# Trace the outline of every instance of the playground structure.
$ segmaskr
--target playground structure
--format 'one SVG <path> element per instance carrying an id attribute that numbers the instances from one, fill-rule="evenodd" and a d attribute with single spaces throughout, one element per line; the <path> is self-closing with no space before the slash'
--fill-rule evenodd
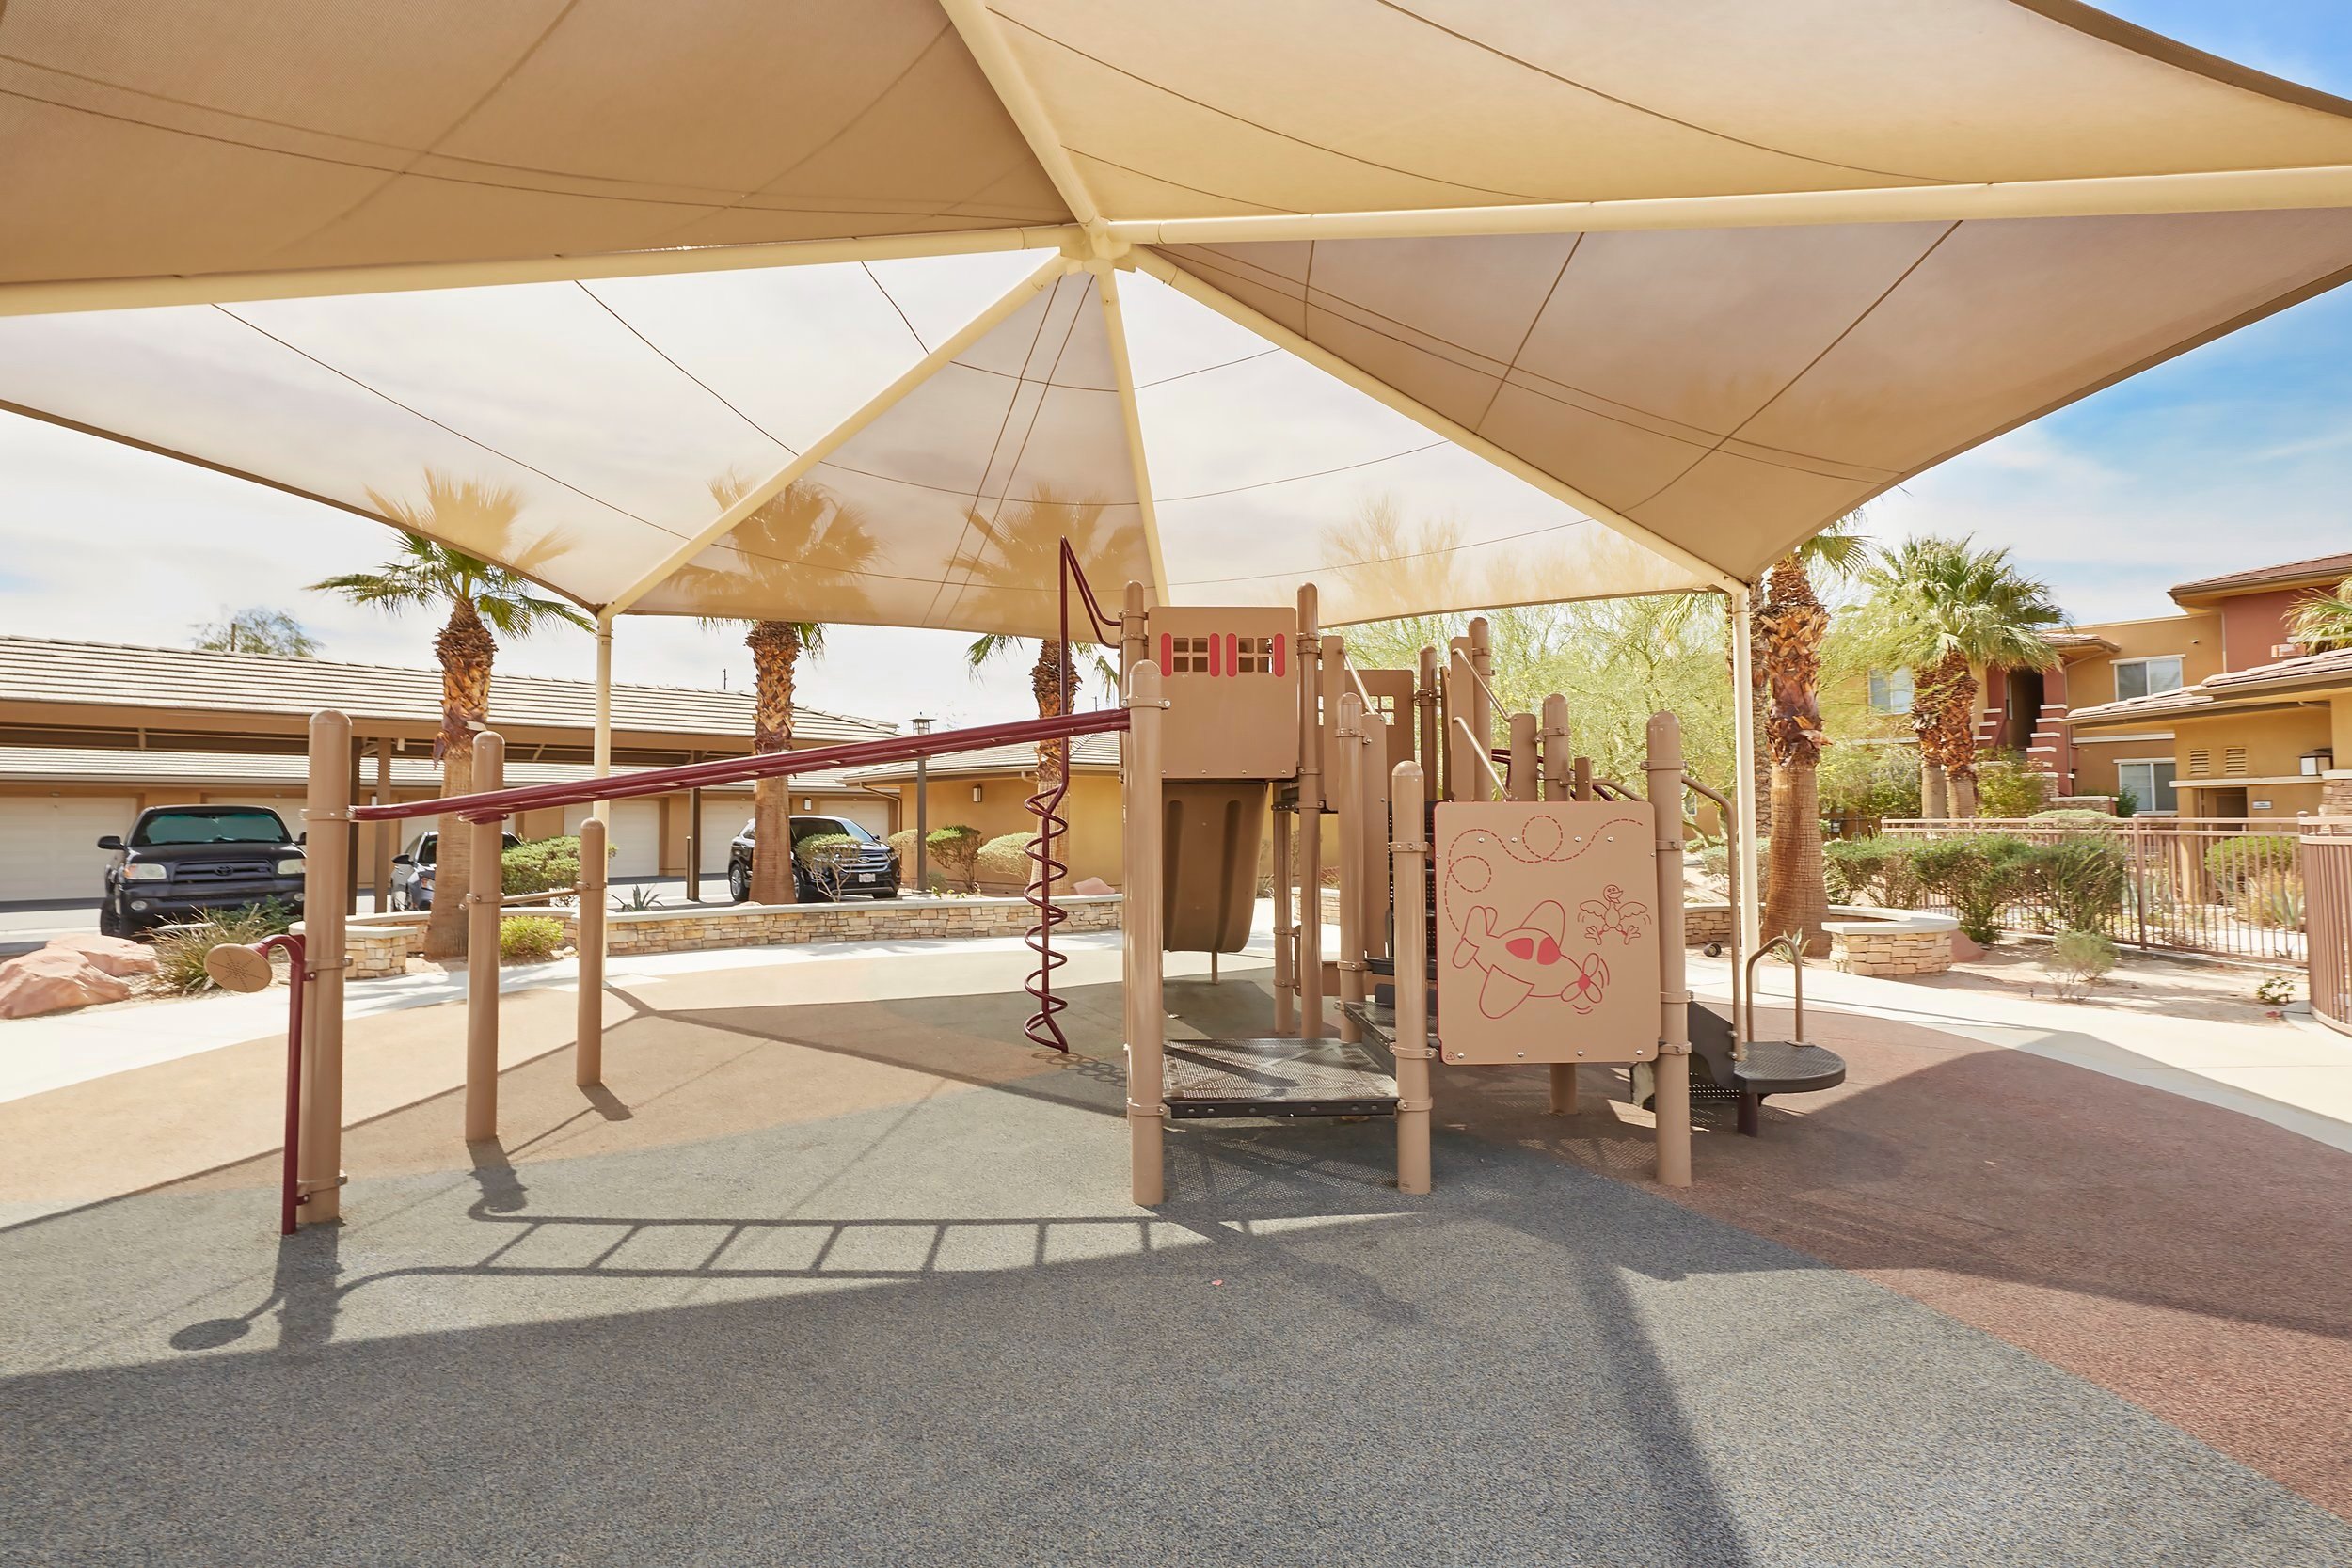
<path id="1" fill-rule="evenodd" d="M 1682 929 L 1683 791 L 1724 799 L 1683 773 L 1678 719 L 1661 712 L 1648 724 L 1645 794 L 1603 777 L 1573 752 L 1565 697 L 1506 717 L 1494 695 L 1486 620 L 1410 671 L 1358 668 L 1341 637 L 1320 631 L 1316 588 L 1301 587 L 1295 608 L 1151 606 L 1143 584 L 1130 582 L 1118 617 L 1105 616 L 1066 547 L 1061 560 L 1064 642 L 1073 586 L 1094 631 L 1118 637 L 1125 703 L 1117 708 L 508 790 L 500 736 L 478 736 L 473 794 L 358 808 L 348 805 L 348 720 L 322 711 L 310 724 L 310 926 L 295 957 L 283 1214 L 319 1222 L 340 1216 L 345 845 L 354 822 L 441 815 L 468 823 L 483 864 L 497 864 L 507 818 L 523 810 L 645 796 L 734 781 L 1124 730 L 1123 993 L 1134 1201 L 1162 1202 L 1166 1118 L 1392 1117 L 1400 1191 L 1429 1191 L 1432 1067 L 1548 1066 L 1552 1111 L 1577 1111 L 1581 1066 L 1625 1067 L 1655 1117 L 1658 1180 L 1690 1184 L 1692 1022 L 1709 1081 L 1741 1094 L 1741 1131 L 1753 1133 L 1762 1094 L 1829 1085 L 1844 1075 L 1836 1057 L 1801 1044 L 1752 1050 L 1753 998 L 1740 1015 L 1738 952 L 1730 1019 L 1693 1006 L 1685 986 Z M 1244 951 L 1269 831 L 1275 936 L 1271 1032 L 1253 1038 L 1168 1040 L 1161 976 L 1166 951 Z M 497 1136 L 501 894 L 467 894 L 469 945 L 464 1137 Z M 601 1083 L 606 823 L 592 816 L 581 830 L 575 1081 Z M 1047 786 L 1029 800 L 1035 815 L 1030 1039 L 1065 1053 L 1053 988 L 1059 789 Z M 1321 906 L 1326 816 L 1337 829 L 1338 950 L 1326 963 Z M 254 949 L 224 948 L 212 969 L 230 990 L 266 985 L 269 966 Z"/>

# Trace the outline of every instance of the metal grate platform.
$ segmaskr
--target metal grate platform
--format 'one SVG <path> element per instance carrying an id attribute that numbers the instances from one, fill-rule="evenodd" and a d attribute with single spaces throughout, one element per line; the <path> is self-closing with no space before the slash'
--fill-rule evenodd
<path id="1" fill-rule="evenodd" d="M 1163 1094 L 1172 1118 L 1382 1116 L 1394 1114 L 1398 1096 L 1394 1079 L 1365 1048 L 1328 1037 L 1313 1040 L 1276 1038 L 1168 1041 L 1165 1047 Z"/>

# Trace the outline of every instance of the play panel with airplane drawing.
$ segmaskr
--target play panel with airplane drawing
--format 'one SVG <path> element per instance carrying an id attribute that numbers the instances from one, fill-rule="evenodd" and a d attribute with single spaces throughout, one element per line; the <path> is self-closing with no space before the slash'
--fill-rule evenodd
<path id="1" fill-rule="evenodd" d="M 1658 1054 L 1660 966 L 1653 816 L 1645 801 L 1444 803 L 1436 812 L 1439 1036 L 1446 1062 L 1645 1062 Z"/>

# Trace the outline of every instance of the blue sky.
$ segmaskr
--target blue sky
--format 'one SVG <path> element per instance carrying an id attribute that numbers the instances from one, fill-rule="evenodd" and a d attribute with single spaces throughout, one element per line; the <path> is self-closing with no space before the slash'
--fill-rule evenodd
<path id="1" fill-rule="evenodd" d="M 1875 533 L 1963 532 L 2010 546 L 2079 620 L 2117 619 L 2168 612 L 2167 586 L 2217 572 L 2352 548 L 2352 287 L 2270 318 L 1964 455 L 1881 499 L 1868 517 Z M 41 635 L 176 644 L 225 608 L 260 603 L 291 609 L 322 635 L 331 657 L 422 663 L 431 626 L 362 614 L 301 593 L 302 583 L 383 554 L 387 535 L 374 525 L 211 473 L 3 415 L 0 419 L 0 629 Z M 947 721 L 980 721 L 1027 710 L 1026 680 L 1016 665 L 967 679 L 960 635 L 847 627 L 802 682 L 804 702 L 893 720 L 926 710 Z M 2352 0 L 2108 0 L 2114 13 L 2247 65 L 2352 98 Z M 618 660 L 622 678 L 688 685 L 743 684 L 750 671 L 739 636 L 682 623 L 624 622 Z M 504 652 L 501 668 L 543 673 L 585 673 L 587 639 L 561 631 Z"/>

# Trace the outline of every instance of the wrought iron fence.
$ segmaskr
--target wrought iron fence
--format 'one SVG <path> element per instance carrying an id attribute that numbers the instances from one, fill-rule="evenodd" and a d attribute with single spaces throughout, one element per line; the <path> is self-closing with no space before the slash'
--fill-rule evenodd
<path id="1" fill-rule="evenodd" d="M 1899 840 L 1932 841 L 1989 835 L 2016 839 L 2037 847 L 2077 846 L 2073 863 L 2044 861 L 2014 877 L 1997 900 L 2000 925 L 2034 932 L 2095 922 L 2116 941 L 2150 949 L 2198 952 L 2253 961 L 2301 965 L 2307 961 L 2308 898 L 2302 845 L 2309 843 L 2310 819 L 2137 816 L 2106 822 L 2054 821 L 2045 818 L 1904 819 L 1883 823 L 1882 835 Z M 2110 862 L 2121 874 L 2120 897 L 2085 896 L 2079 878 L 2101 881 Z M 1914 907 L 1955 912 L 1953 901 L 1944 891 L 1922 887 Z"/>
<path id="2" fill-rule="evenodd" d="M 2307 819 L 2300 836 L 2299 847 L 2306 894 L 2310 1003 L 2315 1015 L 2335 1028 L 2352 1034 L 2352 819 Z"/>

